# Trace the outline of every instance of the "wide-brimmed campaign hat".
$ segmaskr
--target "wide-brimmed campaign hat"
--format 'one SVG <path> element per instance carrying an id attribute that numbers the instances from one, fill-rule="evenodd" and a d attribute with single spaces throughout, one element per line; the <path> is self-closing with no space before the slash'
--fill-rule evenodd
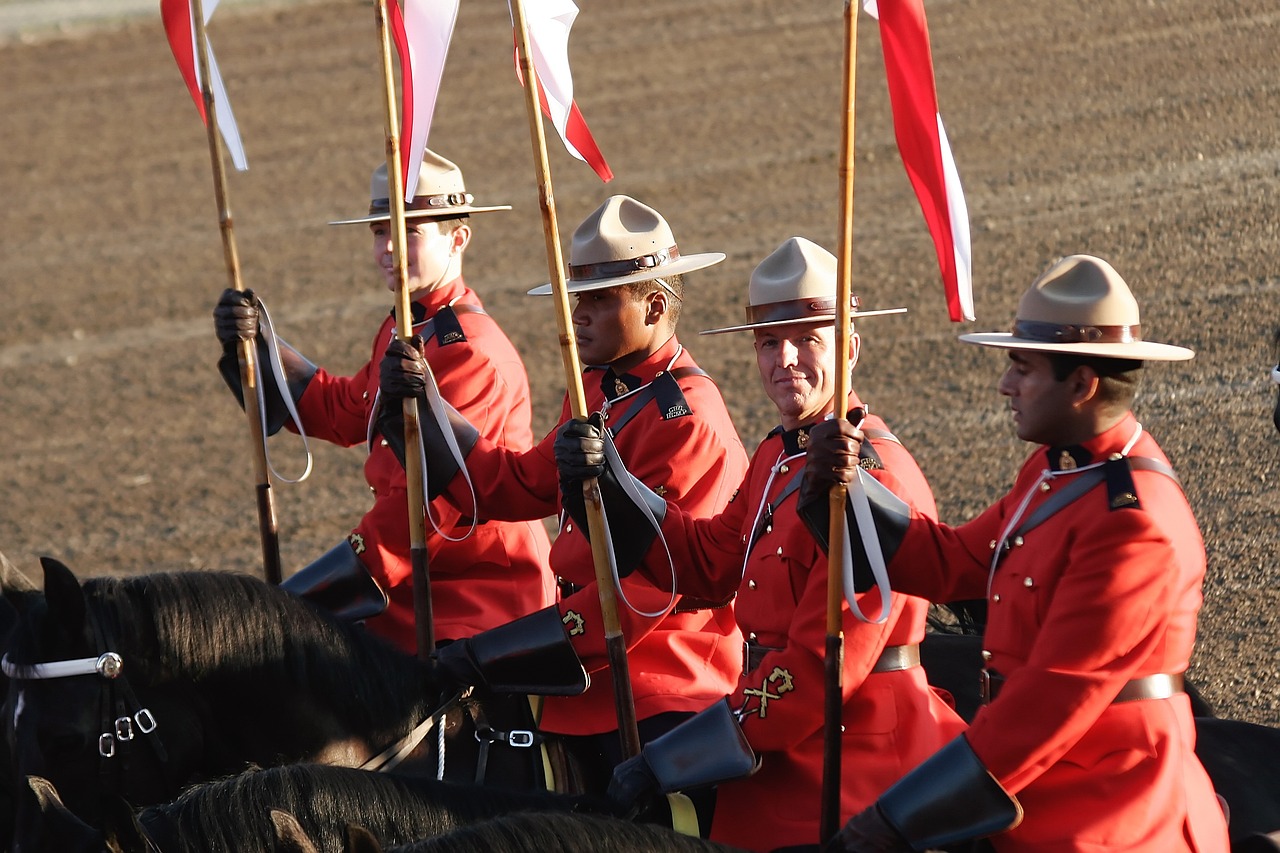
<path id="1" fill-rule="evenodd" d="M 750 275 L 746 324 L 701 331 L 701 335 L 707 335 L 799 324 L 810 325 L 835 324 L 837 301 L 837 260 L 829 251 L 803 237 L 791 237 L 786 240 L 759 264 Z M 851 318 L 858 318 L 907 312 L 905 308 L 881 309 L 869 311 L 860 311 L 858 296 L 851 294 Z"/>
<path id="2" fill-rule="evenodd" d="M 711 266 L 724 260 L 724 253 L 681 254 L 668 222 L 658 211 L 628 196 L 616 195 L 609 198 L 579 225 L 572 237 L 566 283 L 566 292 L 578 292 L 610 287 L 682 274 Z M 547 295 L 553 291 L 550 283 L 528 290 L 528 295 Z"/>
<path id="3" fill-rule="evenodd" d="M 1194 352 L 1187 348 L 1143 340 L 1138 305 L 1125 281 L 1107 261 L 1092 256 L 1080 254 L 1066 257 L 1056 262 L 1035 280 L 1019 302 L 1012 331 L 1003 333 L 974 333 L 959 336 L 961 341 L 997 348 L 1030 350 L 1109 358 L 1162 361 L 1178 361 L 1193 358 Z"/>
<path id="4" fill-rule="evenodd" d="M 413 200 L 405 204 L 405 219 L 442 219 L 511 209 L 510 205 L 479 207 L 473 205 L 474 198 L 465 188 L 461 169 L 454 163 L 428 149 L 424 153 Z M 390 194 L 386 163 L 382 162 L 374 169 L 371 180 L 369 214 L 361 217 L 330 222 L 330 225 L 358 224 L 390 220 Z"/>

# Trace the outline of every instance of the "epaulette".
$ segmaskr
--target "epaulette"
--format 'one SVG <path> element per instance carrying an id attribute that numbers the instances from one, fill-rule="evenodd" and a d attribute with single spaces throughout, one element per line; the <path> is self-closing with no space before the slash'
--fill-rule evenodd
<path id="1" fill-rule="evenodd" d="M 691 409 L 679 384 L 679 379 L 692 375 L 708 375 L 698 367 L 686 367 L 664 372 L 653 380 L 654 399 L 663 421 L 694 414 Z"/>
<path id="2" fill-rule="evenodd" d="M 1103 464 L 1107 494 L 1108 507 L 1112 511 L 1127 508 L 1141 508 L 1128 457 L 1111 458 Z"/>

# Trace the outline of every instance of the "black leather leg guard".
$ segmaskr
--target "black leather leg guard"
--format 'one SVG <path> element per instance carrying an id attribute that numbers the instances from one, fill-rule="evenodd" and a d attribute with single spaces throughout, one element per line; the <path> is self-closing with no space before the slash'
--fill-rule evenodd
<path id="1" fill-rule="evenodd" d="M 428 406 L 424 398 L 419 398 L 419 422 L 426 460 L 424 475 L 426 486 L 426 499 L 431 500 L 443 493 L 460 469 L 447 442 L 435 415 Z M 396 401 L 388 403 L 384 401 L 380 406 L 376 422 L 378 431 L 404 468 L 406 458 L 405 431 L 403 403 Z M 479 432 L 466 418 L 449 404 L 444 402 L 444 416 L 463 457 L 467 456 L 479 438 Z"/>
<path id="2" fill-rule="evenodd" d="M 876 802 L 881 814 L 915 850 L 926 850 L 985 837 L 1014 828 L 1022 821 L 1022 807 L 987 770 L 962 735 L 956 737 L 923 763 L 888 789 Z"/>
<path id="3" fill-rule="evenodd" d="M 643 755 L 663 793 L 708 786 L 753 774 L 757 766 L 756 757 L 726 699 L 710 706 L 644 747 Z"/>
<path id="4" fill-rule="evenodd" d="M 257 362 L 261 373 L 265 415 L 268 435 L 273 435 L 291 420 L 284 398 L 286 392 L 296 405 L 317 371 L 317 366 L 284 341 L 278 339 L 281 364 L 286 381 L 286 388 L 281 389 L 271 366 L 267 341 L 260 333 L 255 342 Z M 225 350 L 219 361 L 218 368 L 224 380 L 243 408 L 244 400 L 240 371 L 238 347 Z"/>
<path id="5" fill-rule="evenodd" d="M 892 559 L 903 539 L 910 521 L 910 506 L 873 477 L 860 471 L 859 475 L 864 485 L 883 556 L 887 564 Z M 827 493 L 811 493 L 802 488 L 797 509 L 799 515 L 824 552 L 829 552 L 830 511 Z M 855 591 L 861 593 L 876 587 L 876 582 L 859 538 L 859 528 L 851 506 L 846 503 L 845 514 L 852 545 L 851 557 Z"/>
<path id="6" fill-rule="evenodd" d="M 357 621 L 381 614 L 388 607 L 388 597 L 358 558 L 348 543 L 343 541 L 320 557 L 282 582 L 281 587 L 292 594 L 312 602 L 346 621 Z"/>
<path id="7" fill-rule="evenodd" d="M 665 499 L 651 490 L 642 482 L 626 471 L 616 472 L 608 466 L 597 481 L 607 519 L 619 577 L 626 577 L 641 565 L 658 532 L 647 515 L 652 515 L 659 525 L 665 517 L 667 507 Z M 562 504 L 565 510 L 590 540 L 584 494 L 580 482 L 574 482 L 567 490 L 562 488 Z M 647 508 L 648 513 L 632 498 L 636 494 Z M 631 489 L 625 488 L 619 477 L 626 477 Z"/>
<path id="8" fill-rule="evenodd" d="M 526 693 L 541 695 L 579 695 L 588 688 L 589 679 L 569 639 L 557 608 L 551 606 L 442 648 L 437 657 L 453 656 L 464 650 L 471 663 L 484 679 L 484 686 L 493 692 Z"/>

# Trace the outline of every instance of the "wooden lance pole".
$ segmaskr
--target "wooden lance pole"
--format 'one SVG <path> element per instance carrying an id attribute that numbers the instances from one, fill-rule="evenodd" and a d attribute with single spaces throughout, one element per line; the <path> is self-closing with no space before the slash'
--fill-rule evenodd
<path id="1" fill-rule="evenodd" d="M 265 579 L 272 584 L 280 584 L 282 577 L 278 527 L 266 453 L 266 439 L 262 425 L 257 376 L 255 341 L 250 340 L 239 343 L 239 364 L 244 407 L 252 441 L 257 504 Z M 227 198 L 227 184 L 221 139 L 218 131 L 211 82 L 208 42 L 201 0 L 193 0 L 191 9 L 196 37 L 202 96 L 225 262 L 232 289 L 244 291 L 233 228 L 233 222 Z"/>
<path id="2" fill-rule="evenodd" d="M 820 819 L 820 843 L 825 843 L 839 831 L 840 809 L 844 639 L 842 627 L 842 607 L 844 596 L 842 585 L 847 489 L 842 483 L 831 488 L 829 500 L 830 511 L 825 658 L 824 727 L 824 753 Z M 847 415 L 850 386 L 850 364 L 854 174 L 854 113 L 858 3 L 854 0 L 845 0 L 844 13 L 843 115 L 839 164 L 839 224 L 835 335 L 836 364 L 835 379 L 835 416 L 842 419 Z"/>
<path id="3" fill-rule="evenodd" d="M 426 506 L 422 461 L 418 449 L 421 445 L 418 400 L 407 396 L 403 401 L 403 409 L 410 551 L 417 648 L 420 659 L 428 659 L 435 649 L 434 626 L 429 575 L 429 557 L 426 546 Z M 408 286 L 407 263 L 404 250 L 407 241 L 404 208 L 404 185 L 399 148 L 397 107 L 387 4 L 397 0 L 378 0 L 376 4 L 377 29 L 381 51 L 385 100 L 386 148 L 390 219 L 393 237 L 393 259 L 397 280 L 396 316 L 398 337 L 404 342 L 412 336 L 412 317 Z"/>
<path id="4" fill-rule="evenodd" d="M 535 160 L 546 251 L 555 305 L 560 348 L 572 416 L 581 419 L 588 416 L 575 337 L 572 333 L 564 264 L 559 241 L 554 198 L 538 96 L 536 71 L 532 62 L 524 7 L 521 0 L 512 0 L 519 51 L 519 61 L 525 83 L 526 105 Z M 602 501 L 597 480 L 591 479 L 583 483 L 591 546 L 612 680 L 623 755 L 628 758 L 640 754 L 640 744 L 625 641 L 619 619 L 614 574 L 607 548 Z"/>

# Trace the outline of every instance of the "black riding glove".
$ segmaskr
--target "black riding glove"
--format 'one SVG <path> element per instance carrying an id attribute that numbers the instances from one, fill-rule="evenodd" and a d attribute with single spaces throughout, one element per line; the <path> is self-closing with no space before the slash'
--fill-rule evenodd
<path id="1" fill-rule="evenodd" d="M 632 818 L 646 807 L 659 792 L 659 782 L 647 760 L 642 753 L 625 760 L 615 767 L 608 787 L 607 796 L 616 809 L 618 814 L 628 819 Z"/>
<path id="2" fill-rule="evenodd" d="M 600 477 L 605 469 L 603 417 L 598 413 L 594 413 L 586 420 L 575 418 L 564 423 L 557 434 L 554 444 L 554 454 L 559 472 L 562 491 L 574 488 L 581 494 L 581 481 Z"/>
<path id="3" fill-rule="evenodd" d="M 232 288 L 226 288 L 215 306 L 213 314 L 216 334 L 224 349 L 229 351 L 237 347 L 240 341 L 253 341 L 258 334 L 259 322 L 258 300 L 252 290 L 238 291 Z"/>
<path id="4" fill-rule="evenodd" d="M 396 338 L 391 341 L 380 363 L 379 373 L 381 394 L 385 401 L 403 400 L 407 398 L 422 399 L 425 394 L 427 373 L 429 369 L 423 353 L 423 342 L 421 336 L 415 335 L 407 341 Z"/>
<path id="5" fill-rule="evenodd" d="M 874 803 L 851 818 L 845 825 L 823 848 L 823 853 L 909 853 L 913 849 L 908 843 L 886 819 L 877 805 Z"/>

